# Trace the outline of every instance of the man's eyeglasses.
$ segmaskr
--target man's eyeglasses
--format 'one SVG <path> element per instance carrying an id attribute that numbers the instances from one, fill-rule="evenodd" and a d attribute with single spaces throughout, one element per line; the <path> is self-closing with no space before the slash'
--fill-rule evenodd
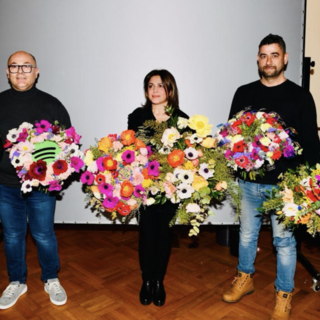
<path id="1" fill-rule="evenodd" d="M 10 73 L 14 74 L 19 72 L 20 67 L 22 71 L 24 73 L 30 73 L 32 72 L 32 68 L 36 68 L 35 66 L 29 65 L 9 65 L 8 68 Z"/>

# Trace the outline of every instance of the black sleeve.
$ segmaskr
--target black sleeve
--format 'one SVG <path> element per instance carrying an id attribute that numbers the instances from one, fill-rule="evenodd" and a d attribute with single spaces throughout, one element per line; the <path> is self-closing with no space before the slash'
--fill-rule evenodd
<path id="1" fill-rule="evenodd" d="M 298 132 L 299 135 L 301 135 L 302 141 L 303 153 L 302 153 L 305 162 L 307 161 L 311 167 L 317 163 L 320 163 L 320 145 L 318 133 L 317 119 L 316 108 L 313 98 L 310 92 L 307 93 L 304 99 L 303 106 L 301 114 L 301 124 L 300 129 L 302 132 Z"/>
<path id="2" fill-rule="evenodd" d="M 136 113 L 134 112 L 128 115 L 128 129 L 130 130 L 134 130 L 135 132 L 138 131 L 138 126 L 140 125 L 137 120 Z"/>
<path id="3" fill-rule="evenodd" d="M 65 126 L 66 128 L 70 128 L 71 126 L 71 122 L 69 114 L 65 107 L 60 103 L 61 104 L 60 109 L 59 120 L 59 124 L 61 124 Z"/>

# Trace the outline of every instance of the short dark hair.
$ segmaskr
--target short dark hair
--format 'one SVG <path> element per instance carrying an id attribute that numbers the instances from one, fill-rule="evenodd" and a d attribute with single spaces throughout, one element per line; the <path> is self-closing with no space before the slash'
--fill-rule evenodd
<path id="1" fill-rule="evenodd" d="M 143 107 L 151 107 L 151 102 L 148 97 L 148 85 L 151 78 L 151 77 L 156 76 L 160 76 L 161 80 L 163 84 L 167 94 L 168 106 L 179 109 L 179 97 L 178 90 L 175 79 L 172 74 L 168 71 L 164 69 L 158 69 L 160 70 L 155 69 L 150 72 L 145 76 L 144 81 L 144 90 L 146 101 Z"/>
<path id="2" fill-rule="evenodd" d="M 278 35 L 269 34 L 269 35 L 262 39 L 259 45 L 259 51 L 262 46 L 267 45 L 274 44 L 274 43 L 278 44 L 285 54 L 286 52 L 286 45 L 282 37 Z"/>

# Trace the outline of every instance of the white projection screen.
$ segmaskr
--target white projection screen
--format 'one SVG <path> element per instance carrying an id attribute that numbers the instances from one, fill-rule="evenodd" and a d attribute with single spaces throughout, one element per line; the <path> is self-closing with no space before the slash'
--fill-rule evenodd
<path id="1" fill-rule="evenodd" d="M 86 149 L 98 139 L 110 133 L 119 133 L 127 128 L 127 115 L 144 102 L 142 83 L 145 76 L 150 70 L 162 68 L 169 70 L 175 77 L 179 89 L 181 109 L 191 116 L 195 114 L 205 114 L 214 126 L 227 120 L 234 91 L 241 85 L 258 79 L 256 57 L 260 40 L 270 33 L 282 35 L 286 42 L 289 55 L 289 65 L 285 76 L 300 85 L 302 72 L 304 16 L 305 1 L 299 0 L 181 0 L 152 1 L 148 0 L 58 0 L 53 1 L 35 0 L 0 0 L 0 63 L 1 67 L 0 92 L 9 88 L 5 72 L 7 60 L 10 54 L 18 50 L 28 51 L 36 57 L 40 71 L 40 77 L 36 87 L 57 97 L 65 106 L 78 133 L 82 135 L 82 150 Z M 106 217 L 99 218 L 86 207 L 80 182 L 73 182 L 63 193 L 62 200 L 57 203 L 55 223 L 106 224 L 111 223 Z M 214 210 L 216 215 L 209 220 L 212 224 L 234 224 L 235 216 L 227 202 L 222 207 Z"/>

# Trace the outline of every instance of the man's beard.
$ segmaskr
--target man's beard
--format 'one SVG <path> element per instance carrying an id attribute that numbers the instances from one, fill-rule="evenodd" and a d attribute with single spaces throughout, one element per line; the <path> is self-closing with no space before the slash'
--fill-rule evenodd
<path id="1" fill-rule="evenodd" d="M 277 67 L 273 67 L 274 69 L 275 70 L 271 73 L 268 73 L 264 71 L 264 66 L 263 68 L 259 68 L 259 73 L 260 77 L 269 78 L 275 78 L 279 76 L 285 69 L 286 66 L 283 64 L 281 68 L 278 71 Z"/>

